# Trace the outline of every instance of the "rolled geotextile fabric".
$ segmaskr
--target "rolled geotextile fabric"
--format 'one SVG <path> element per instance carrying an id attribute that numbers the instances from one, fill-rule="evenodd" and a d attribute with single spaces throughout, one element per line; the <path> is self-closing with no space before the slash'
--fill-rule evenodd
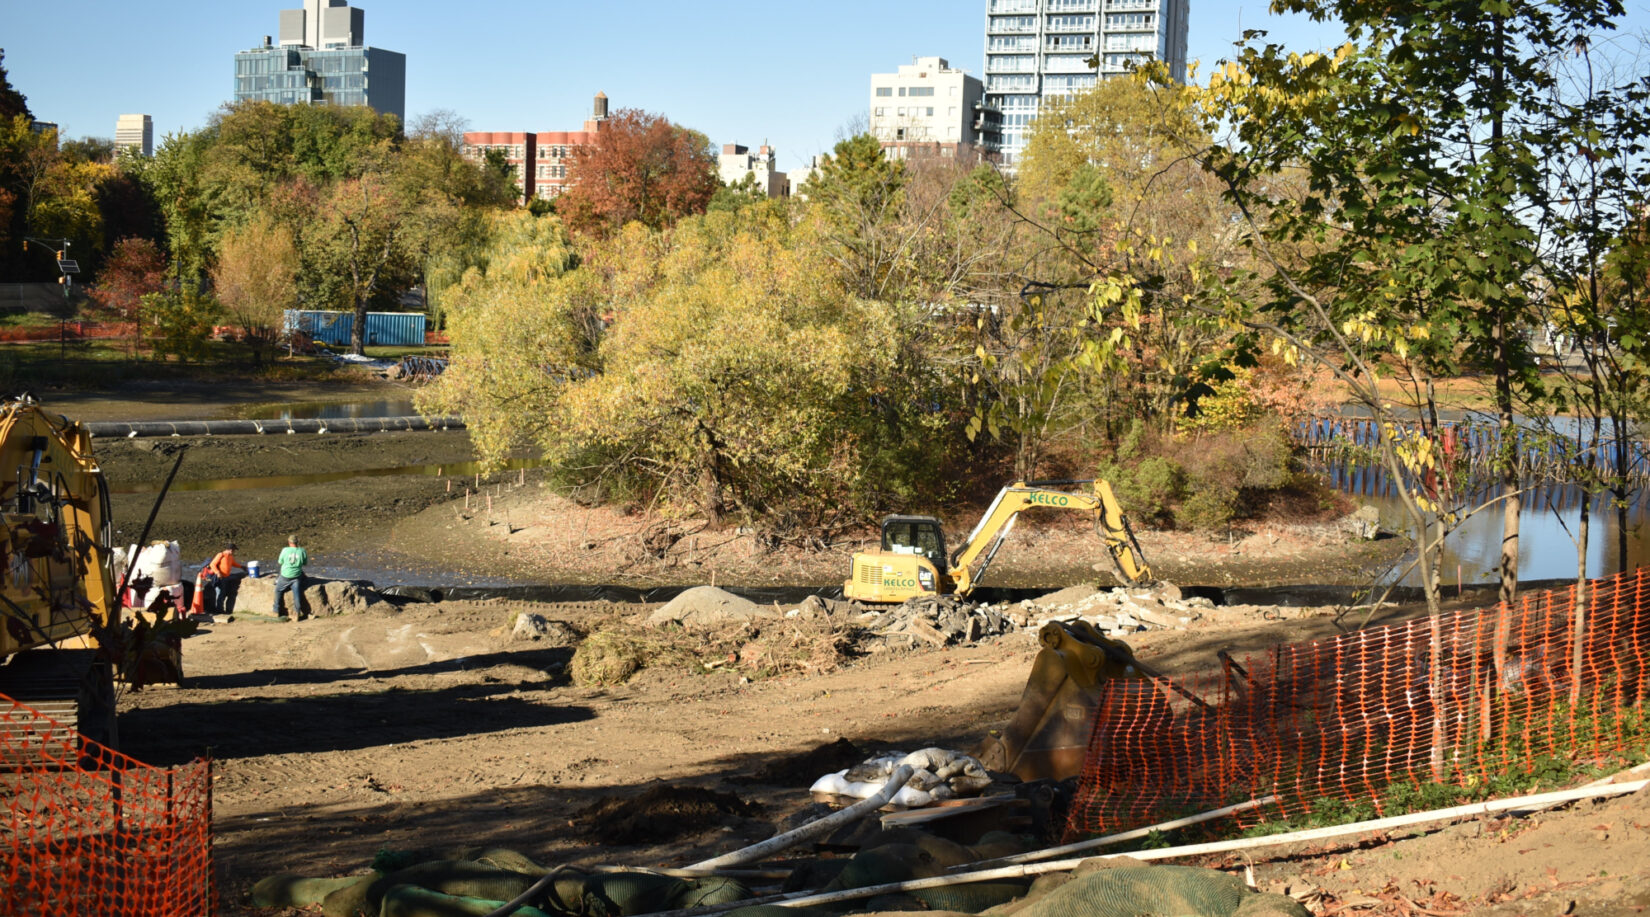
<path id="1" fill-rule="evenodd" d="M 509 871 L 527 874 L 536 879 L 547 871 L 544 867 L 535 862 L 520 852 L 506 848 L 497 847 L 469 850 L 463 852 L 458 859 L 471 861 Z"/>
<path id="2" fill-rule="evenodd" d="M 1185 866 L 1145 866 L 1109 869 L 1078 876 L 1015 911 L 1016 917 L 1134 917 L 1141 914 L 1172 914 L 1190 917 L 1235 917 L 1244 904 L 1243 917 L 1309 917 L 1310 912 L 1294 900 L 1280 895 L 1260 895 L 1249 890 L 1239 878 L 1219 871 Z"/>
<path id="3" fill-rule="evenodd" d="M 687 880 L 687 888 L 672 901 L 672 908 L 691 908 L 724 904 L 746 899 L 751 897 L 751 892 L 743 883 L 728 877 L 708 877 Z"/>
<path id="4" fill-rule="evenodd" d="M 354 884 L 361 880 L 361 875 L 339 878 L 308 878 L 290 874 L 282 874 L 265 878 L 254 885 L 251 891 L 251 904 L 255 907 L 307 907 L 321 903 L 328 895 L 337 890 Z"/>
<path id="5" fill-rule="evenodd" d="M 971 848 L 937 837 L 912 837 L 912 843 L 884 843 L 861 850 L 824 890 L 831 891 L 872 886 L 945 875 L 949 866 L 979 859 Z M 959 884 L 915 891 L 883 899 L 872 899 L 866 904 L 872 911 L 927 908 L 975 913 L 1024 895 L 1030 880 L 1006 880 L 998 882 Z"/>
<path id="6" fill-rule="evenodd" d="M 379 917 L 485 917 L 501 906 L 504 901 L 443 894 L 429 889 L 410 885 L 397 885 L 390 888 L 384 894 Z M 555 917 L 540 909 L 523 905 L 514 912 L 513 917 Z"/>
<path id="7" fill-rule="evenodd" d="M 377 915 L 384 895 L 395 885 L 412 885 L 449 895 L 494 901 L 494 907 L 517 896 L 534 883 L 533 877 L 486 864 L 463 860 L 435 860 L 414 865 L 382 877 L 371 884 L 367 890 L 368 915 Z"/>
<path id="8" fill-rule="evenodd" d="M 750 891 L 742 884 L 729 878 L 713 877 L 688 880 L 645 873 L 624 872 L 592 875 L 569 872 L 554 881 L 554 900 L 559 910 L 588 917 L 625 917 L 676 909 L 729 903 L 750 897 Z"/>
<path id="9" fill-rule="evenodd" d="M 377 917 L 378 913 L 377 905 L 371 905 L 370 911 L 367 896 L 369 888 L 382 877 L 382 873 L 375 871 L 356 879 L 352 884 L 341 887 L 327 895 L 321 903 L 324 917 Z"/>

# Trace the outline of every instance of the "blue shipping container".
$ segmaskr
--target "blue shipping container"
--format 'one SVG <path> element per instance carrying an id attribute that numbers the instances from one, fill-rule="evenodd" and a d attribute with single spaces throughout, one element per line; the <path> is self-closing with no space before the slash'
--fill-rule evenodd
<path id="1" fill-rule="evenodd" d="M 425 341 L 426 316 L 421 313 L 396 313 L 368 312 L 365 327 L 365 343 L 369 346 L 422 346 Z M 336 311 L 304 310 L 288 310 L 285 314 L 285 328 L 287 332 L 302 331 L 316 341 L 337 347 L 349 347 L 354 323 L 352 313 Z"/>

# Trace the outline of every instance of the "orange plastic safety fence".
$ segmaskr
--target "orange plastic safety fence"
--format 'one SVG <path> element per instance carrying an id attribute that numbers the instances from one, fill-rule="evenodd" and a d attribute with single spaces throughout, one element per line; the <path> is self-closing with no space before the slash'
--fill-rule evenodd
<path id="1" fill-rule="evenodd" d="M 1650 742 L 1650 613 L 1647 574 L 1642 570 L 1590 582 L 1578 612 L 1575 586 L 1528 596 L 1515 604 L 1430 617 L 1351 632 L 1327 640 L 1278 646 L 1268 653 L 1201 675 L 1170 680 L 1126 679 L 1106 684 L 1067 827 L 1069 838 L 1121 830 L 1274 795 L 1276 806 L 1253 812 L 1246 819 L 1292 817 L 1326 805 L 1367 803 L 1380 813 L 1402 788 L 1441 784 L 1493 792 L 1502 774 L 1533 774 L 1558 760 L 1581 763 Z"/>
<path id="2" fill-rule="evenodd" d="M 204 917 L 216 913 L 211 848 L 211 766 L 203 759 L 172 769 L 151 767 L 88 739 L 4 695 L 0 697 L 0 914 L 123 917 Z"/>

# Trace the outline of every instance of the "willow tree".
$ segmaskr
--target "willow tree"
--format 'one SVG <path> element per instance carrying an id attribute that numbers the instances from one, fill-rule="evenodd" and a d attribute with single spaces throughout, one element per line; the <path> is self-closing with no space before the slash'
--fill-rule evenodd
<path id="1" fill-rule="evenodd" d="M 425 406 L 462 410 L 474 436 L 494 458 L 513 447 L 531 446 L 548 458 L 555 479 L 647 505 L 667 518 L 697 517 L 712 525 L 732 521 L 816 537 L 863 520 L 873 504 L 916 473 L 894 458 L 909 459 L 900 444 L 925 444 L 930 455 L 942 455 L 952 417 L 937 410 L 916 416 L 903 431 L 879 428 L 877 402 L 905 396 L 910 383 L 893 370 L 901 330 L 892 310 L 851 296 L 823 247 L 817 220 L 796 218 L 787 202 L 771 202 L 686 218 L 665 230 L 634 225 L 580 250 L 577 269 L 548 268 L 509 276 L 499 256 L 469 277 L 452 296 L 453 364 Z M 523 241 L 522 258 L 535 248 Z"/>

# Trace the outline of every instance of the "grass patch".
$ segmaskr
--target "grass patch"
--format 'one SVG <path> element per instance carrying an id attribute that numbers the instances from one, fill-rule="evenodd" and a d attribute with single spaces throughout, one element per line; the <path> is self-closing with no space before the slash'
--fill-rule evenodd
<path id="1" fill-rule="evenodd" d="M 215 382 L 250 379 L 293 382 L 335 380 L 349 370 L 324 357 L 299 355 L 255 362 L 252 353 L 242 345 L 217 341 L 209 342 L 205 359 L 184 363 L 156 359 L 144 353 L 130 354 L 125 342 L 96 340 L 62 345 L 58 341 L 0 344 L 0 387 L 9 392 L 47 388 L 100 388 L 141 381 L 184 381 Z"/>

